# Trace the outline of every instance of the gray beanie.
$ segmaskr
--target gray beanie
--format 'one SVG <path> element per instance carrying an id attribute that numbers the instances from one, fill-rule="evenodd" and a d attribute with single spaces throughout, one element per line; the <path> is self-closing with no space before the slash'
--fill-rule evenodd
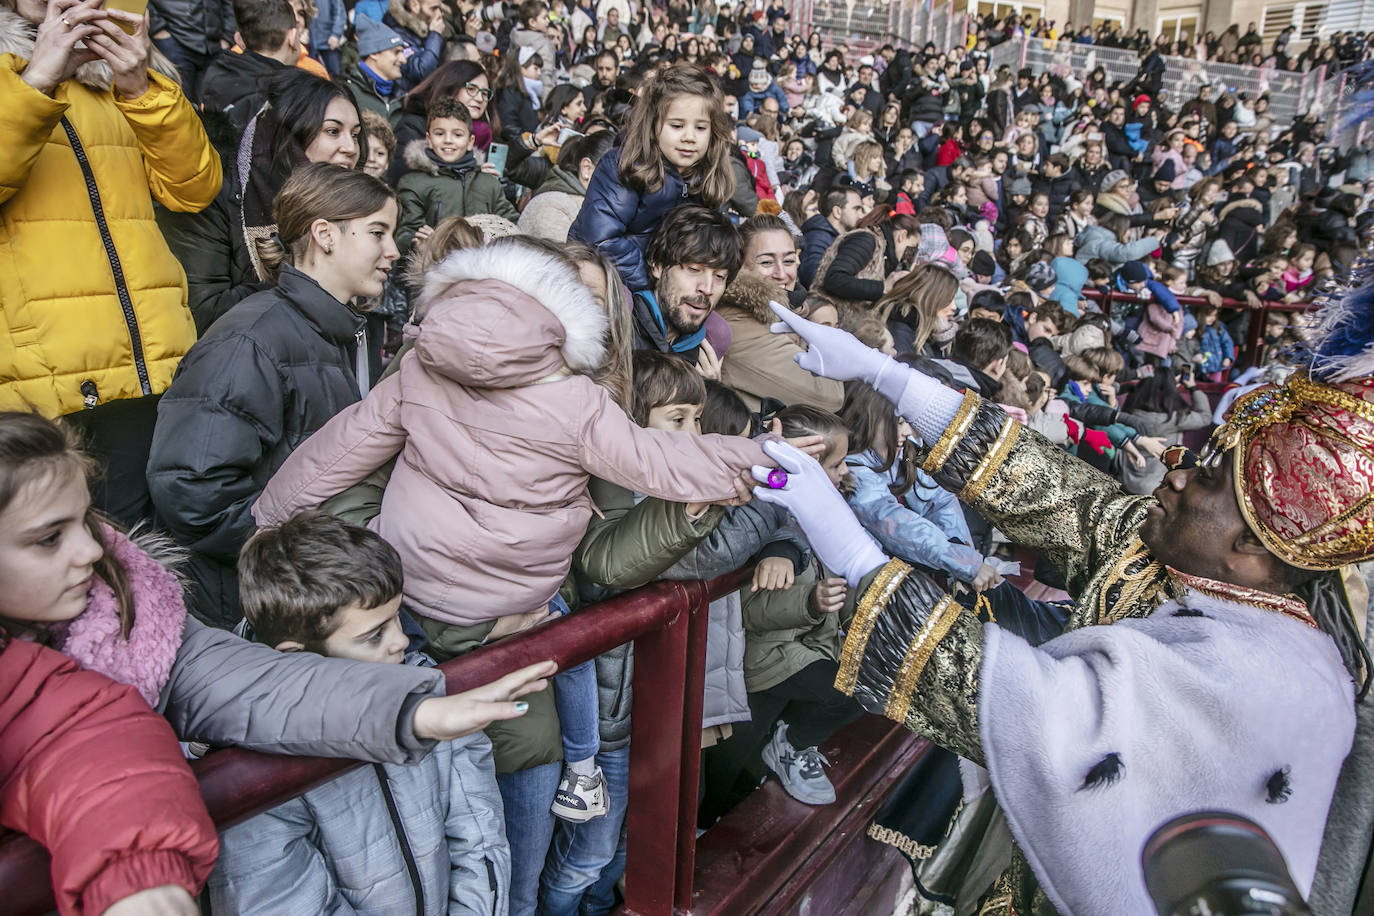
<path id="1" fill-rule="evenodd" d="M 375 21 L 364 15 L 357 15 L 355 19 L 356 40 L 359 57 L 364 58 L 403 45 L 403 41 L 397 33 L 386 25 Z"/>

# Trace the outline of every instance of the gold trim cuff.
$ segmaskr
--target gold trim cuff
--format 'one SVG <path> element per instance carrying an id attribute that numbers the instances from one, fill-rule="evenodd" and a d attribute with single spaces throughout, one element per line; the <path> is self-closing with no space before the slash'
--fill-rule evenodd
<path id="1" fill-rule="evenodd" d="M 859 602 L 843 647 L 839 668 L 835 683 L 835 688 L 848 695 L 852 695 L 857 685 L 859 669 L 871 634 L 878 616 L 890 601 L 893 595 L 913 569 L 909 564 L 893 558 L 880 569 L 869 588 Z"/>
<path id="2" fill-rule="evenodd" d="M 910 643 L 902 664 L 894 679 L 884 711 L 885 716 L 900 723 L 905 723 L 917 682 L 935 650 L 963 609 L 947 594 L 934 608 L 925 624 Z"/>
<path id="3" fill-rule="evenodd" d="M 922 464 L 922 469 L 929 474 L 935 474 L 941 469 L 967 431 L 981 402 L 980 396 L 970 389 L 965 392 L 963 401 L 950 424 L 937 442 L 933 446 Z"/>
<path id="4" fill-rule="evenodd" d="M 990 449 L 976 468 L 958 497 L 961 502 L 972 503 L 980 497 L 988 484 L 1005 461 L 1012 447 L 1019 437 L 1022 425 L 1012 418 L 1008 417 Z"/>

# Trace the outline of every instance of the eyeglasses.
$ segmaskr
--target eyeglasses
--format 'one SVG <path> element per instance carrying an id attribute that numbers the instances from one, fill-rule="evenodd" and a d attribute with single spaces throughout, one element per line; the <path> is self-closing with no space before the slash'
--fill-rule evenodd
<path id="1" fill-rule="evenodd" d="M 477 84 L 469 82 L 464 87 L 466 91 L 482 101 L 488 101 L 492 98 L 493 94 L 492 90 L 481 86 Z"/>

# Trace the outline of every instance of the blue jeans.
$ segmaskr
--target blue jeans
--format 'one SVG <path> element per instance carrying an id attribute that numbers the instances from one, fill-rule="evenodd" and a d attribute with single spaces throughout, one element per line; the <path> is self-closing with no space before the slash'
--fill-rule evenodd
<path id="1" fill-rule="evenodd" d="M 595 758 L 599 750 L 599 719 L 597 689 L 594 662 L 589 660 L 558 673 L 554 678 L 555 703 L 560 723 L 565 763 Z M 549 606 L 552 612 L 565 616 L 571 613 L 570 608 L 560 596 L 555 595 Z"/>
<path id="2" fill-rule="evenodd" d="M 561 777 L 561 763 L 554 762 L 507 774 L 497 774 L 497 780 L 503 802 L 508 843 L 511 855 L 510 916 L 534 916 L 539 893 L 540 877 L 553 835 L 555 818 L 550 809 Z"/>
<path id="3" fill-rule="evenodd" d="M 579 824 L 559 820 L 541 879 L 539 916 L 603 916 L 615 907 L 615 886 L 625 869 L 624 823 L 627 811 L 629 746 L 616 750 L 602 752 L 595 757 L 606 779 L 609 810 L 606 816 Z"/>

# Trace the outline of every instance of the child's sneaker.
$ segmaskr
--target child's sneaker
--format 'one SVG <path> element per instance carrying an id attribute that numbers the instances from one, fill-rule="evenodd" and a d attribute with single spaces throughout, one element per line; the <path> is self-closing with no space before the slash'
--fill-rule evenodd
<path id="1" fill-rule="evenodd" d="M 836 799 L 835 790 L 821 766 L 829 763 L 814 746 L 799 751 L 792 746 L 787 738 L 787 725 L 779 720 L 772 737 L 761 753 L 764 762 L 778 777 L 785 791 L 796 800 L 809 805 L 818 806 L 834 803 Z"/>
<path id="2" fill-rule="evenodd" d="M 592 776 L 583 776 L 576 773 L 566 764 L 551 810 L 556 817 L 579 824 L 608 814 L 607 787 L 601 768 L 597 766 Z"/>

